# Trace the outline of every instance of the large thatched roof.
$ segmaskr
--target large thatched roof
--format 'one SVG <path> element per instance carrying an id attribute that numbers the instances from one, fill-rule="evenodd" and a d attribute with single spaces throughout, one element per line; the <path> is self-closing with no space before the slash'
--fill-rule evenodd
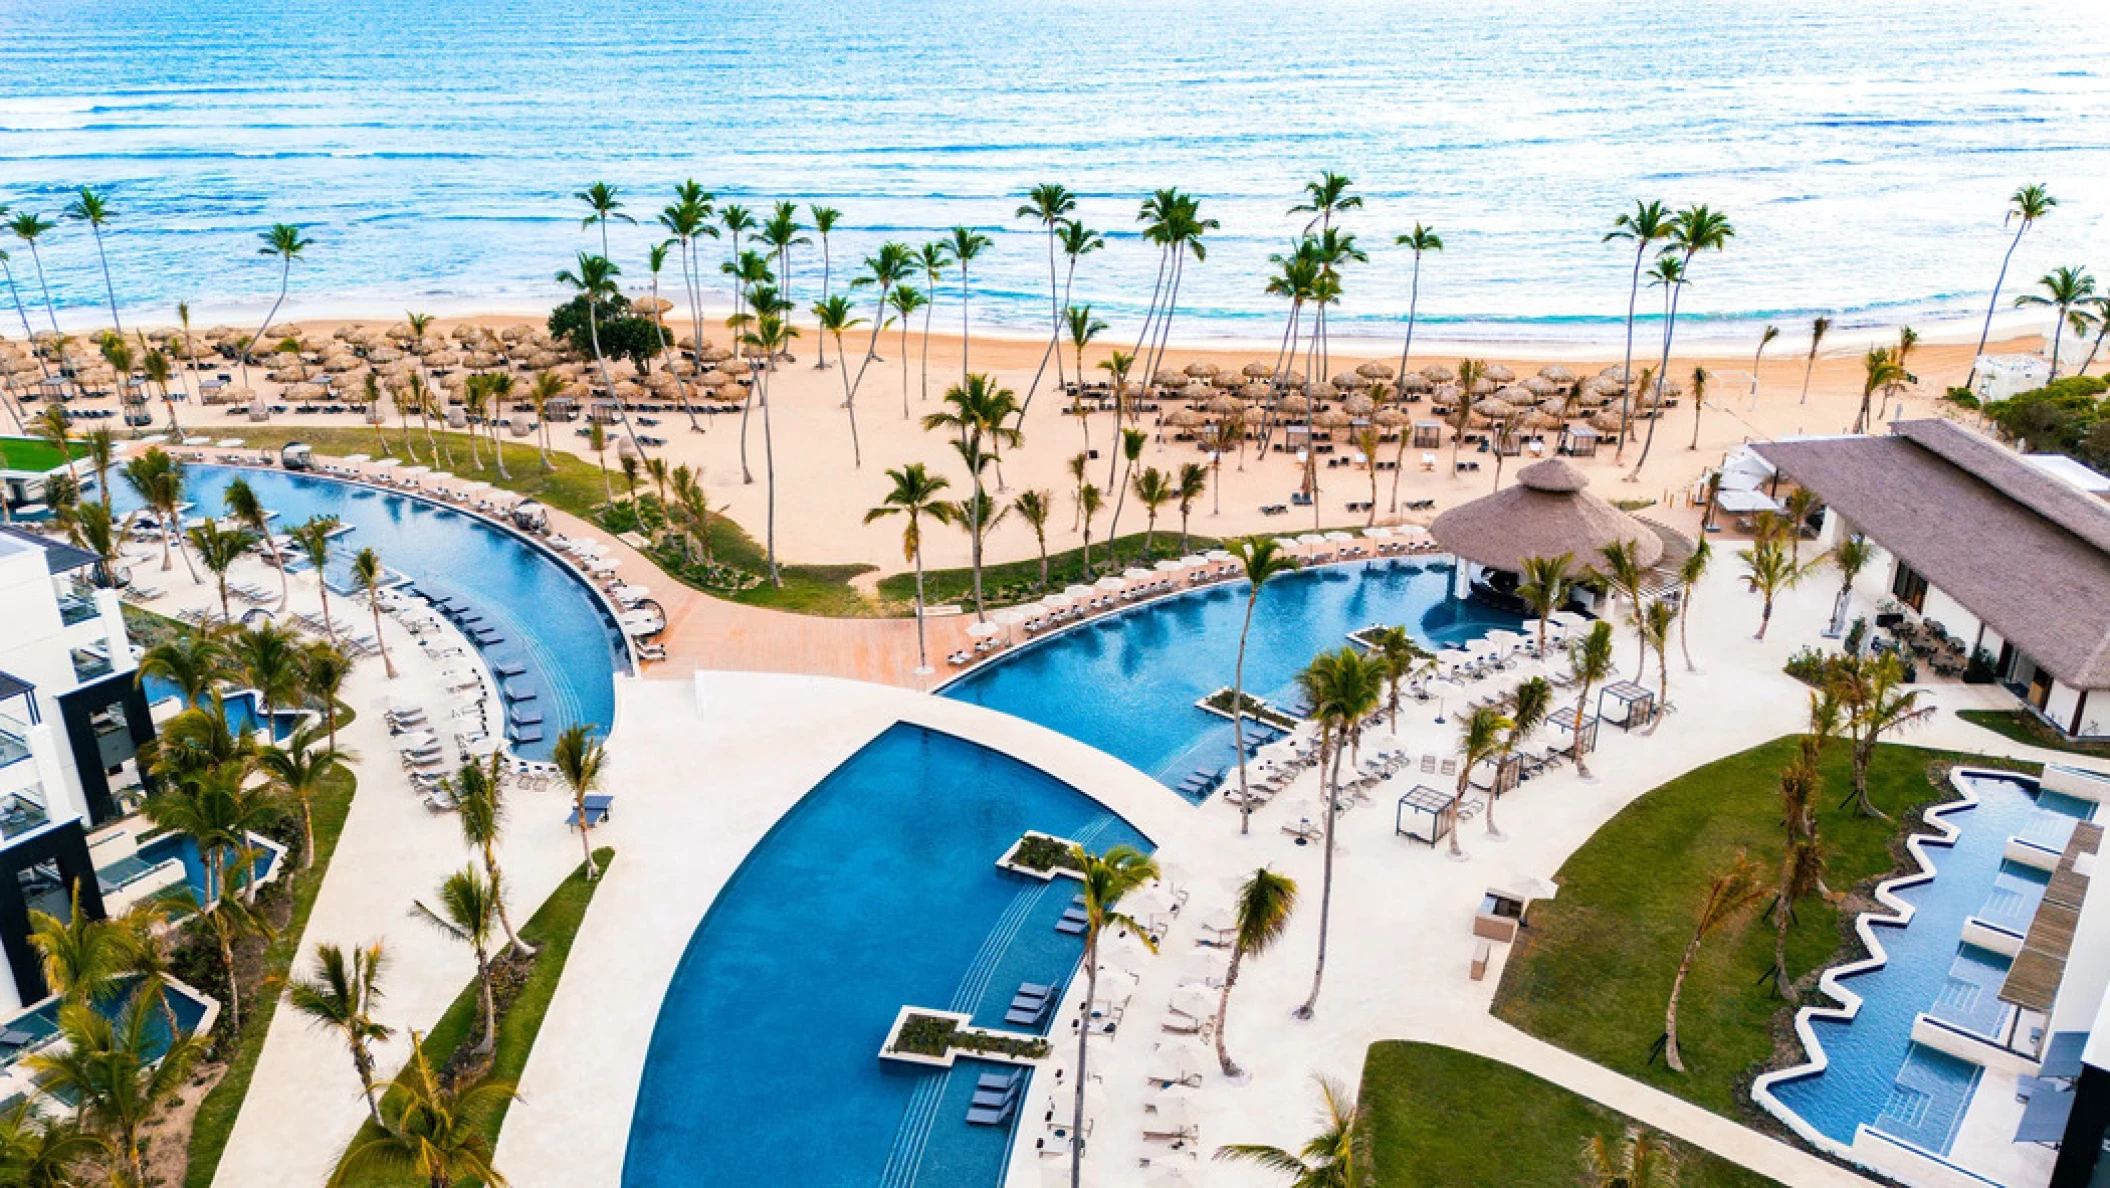
<path id="1" fill-rule="evenodd" d="M 1570 576 L 1579 575 L 1599 560 L 1599 548 L 1618 540 L 1632 542 L 1642 567 L 1654 566 L 1663 552 L 1662 540 L 1646 525 L 1585 490 L 1589 481 L 1579 470 L 1561 459 L 1549 459 L 1521 469 L 1516 485 L 1442 513 L 1431 525 L 1431 533 L 1442 547 L 1467 561 L 1510 572 L 1520 571 L 1526 558 L 1571 554 Z"/>

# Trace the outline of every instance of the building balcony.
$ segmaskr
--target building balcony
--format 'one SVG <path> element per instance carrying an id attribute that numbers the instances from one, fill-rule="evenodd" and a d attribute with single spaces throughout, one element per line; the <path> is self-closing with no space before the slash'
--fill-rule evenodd
<path id="1" fill-rule="evenodd" d="M 0 719 L 0 769 L 30 760 L 31 754 L 25 731 L 15 724 Z"/>
<path id="2" fill-rule="evenodd" d="M 85 596 L 78 594 L 69 594 L 59 597 L 58 604 L 62 623 L 67 626 L 77 625 L 97 618 L 101 612 L 93 596 Z"/>
<path id="3" fill-rule="evenodd" d="M 0 838 L 10 840 L 46 825 L 50 820 L 44 805 L 24 794 L 17 793 L 0 800 Z"/>
<path id="4" fill-rule="evenodd" d="M 83 685 L 109 675 L 114 669 L 110 657 L 102 652 L 76 648 L 70 654 L 77 684 Z"/>

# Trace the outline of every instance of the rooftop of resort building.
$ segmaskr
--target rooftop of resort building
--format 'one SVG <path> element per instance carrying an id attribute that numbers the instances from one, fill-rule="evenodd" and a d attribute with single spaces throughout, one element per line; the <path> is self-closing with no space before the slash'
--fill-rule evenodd
<path id="1" fill-rule="evenodd" d="M 1835 511 L 1965 606 L 2058 678 L 2080 688 L 2110 687 L 2110 507 L 1992 441 L 1944 419 L 1899 421 L 1890 436 L 1830 437 L 1760 443 L 1753 448 L 1792 481 L 1817 493 Z"/>
<path id="2" fill-rule="evenodd" d="M 1430 526 L 1431 535 L 1447 550 L 1474 563 L 1509 572 L 1519 572 L 1527 558 L 1569 555 L 1571 575 L 1580 573 L 1597 559 L 1600 548 L 1619 540 L 1633 544 L 1641 567 L 1654 566 L 1664 554 L 1664 542 L 1652 528 L 1587 491 L 1589 479 L 1565 460 L 1549 458 L 1518 471 L 1516 484 L 1443 513 Z"/>

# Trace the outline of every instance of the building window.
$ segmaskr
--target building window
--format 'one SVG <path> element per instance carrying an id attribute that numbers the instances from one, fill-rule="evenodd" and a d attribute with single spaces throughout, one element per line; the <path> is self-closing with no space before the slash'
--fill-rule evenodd
<path id="1" fill-rule="evenodd" d="M 1893 596 L 1916 612 L 1923 612 L 1926 596 L 1929 586 L 1926 578 L 1901 560 L 1897 565 L 1891 589 Z"/>

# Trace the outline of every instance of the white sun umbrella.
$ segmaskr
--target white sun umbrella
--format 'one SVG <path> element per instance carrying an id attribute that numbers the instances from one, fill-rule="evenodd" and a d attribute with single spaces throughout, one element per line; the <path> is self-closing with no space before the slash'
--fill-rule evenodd
<path id="1" fill-rule="evenodd" d="M 1496 630 L 1488 633 L 1487 639 L 1499 647 L 1512 648 L 1519 646 L 1525 642 L 1524 637 L 1518 633 L 1506 630 Z"/>
<path id="2" fill-rule="evenodd" d="M 226 439 L 221 439 L 215 442 L 216 448 L 227 449 L 235 449 L 244 447 L 245 444 L 244 439 L 236 438 L 230 438 Z"/>
<path id="3" fill-rule="evenodd" d="M 1231 552 L 1221 549 L 1215 549 L 1202 554 L 1206 560 L 1217 562 L 1227 562 L 1235 559 Z"/>
<path id="4" fill-rule="evenodd" d="M 1125 579 L 1117 576 L 1109 575 L 1098 580 L 1095 584 L 1099 590 L 1114 591 L 1124 589 L 1127 583 Z"/>
<path id="5" fill-rule="evenodd" d="M 1183 989 L 1174 991 L 1168 1004 L 1168 1010 L 1198 1020 L 1209 1018 L 1214 1014 L 1217 1004 L 1210 995 L 1196 989 Z"/>
<path id="6" fill-rule="evenodd" d="M 434 469 L 429 472 L 432 478 L 443 480 L 454 480 L 458 477 L 448 471 L 439 469 Z"/>
<path id="7" fill-rule="evenodd" d="M 491 488 L 491 482 L 484 480 L 476 480 L 463 483 L 458 489 L 465 494 L 471 494 L 481 492 Z"/>
<path id="8" fill-rule="evenodd" d="M 431 467 L 423 465 L 414 465 L 402 468 L 402 473 L 409 475 L 416 475 L 421 476 L 433 473 Z"/>
<path id="9" fill-rule="evenodd" d="M 1132 581 L 1150 579 L 1153 575 L 1153 571 L 1147 568 L 1136 566 L 1132 566 L 1123 571 L 1120 576 L 1124 579 Z"/>
<path id="10" fill-rule="evenodd" d="M 1183 568 L 1191 568 L 1202 567 L 1209 563 L 1209 558 L 1199 554 L 1190 554 L 1178 559 Z M 1228 559 L 1228 553 L 1225 558 Z"/>
<path id="11" fill-rule="evenodd" d="M 1587 617 L 1578 612 L 1570 610 L 1561 610 L 1550 616 L 1551 621 L 1569 629 L 1577 629 L 1586 625 L 1589 621 Z"/>
<path id="12" fill-rule="evenodd" d="M 620 560 L 615 558 L 595 557 L 586 562 L 585 567 L 591 572 L 598 576 L 606 576 L 614 573 L 621 564 Z"/>
<path id="13" fill-rule="evenodd" d="M 1183 560 L 1167 558 L 1157 561 L 1153 568 L 1158 571 L 1165 572 L 1176 572 L 1186 568 L 1186 564 Z"/>
<path id="14" fill-rule="evenodd" d="M 1194 984 L 1216 989 L 1220 988 L 1226 972 L 1226 959 L 1221 956 L 1223 949 L 1197 948 L 1187 959 L 1181 968 L 1179 979 L 1182 984 Z"/>
<path id="15" fill-rule="evenodd" d="M 650 589 L 641 585 L 631 584 L 626 584 L 617 587 L 613 592 L 614 596 L 620 601 L 627 602 L 641 601 L 650 597 L 651 593 Z"/>
<path id="16" fill-rule="evenodd" d="M 1399 534 L 1414 537 L 1425 536 L 1429 534 L 1429 530 L 1425 525 L 1415 524 L 1400 525 L 1395 531 Z"/>
<path id="17" fill-rule="evenodd" d="M 583 539 L 572 542 L 571 551 L 577 554 L 591 556 L 601 556 L 608 551 L 605 545 L 590 539 Z"/>
<path id="18" fill-rule="evenodd" d="M 1300 547 L 1300 541 L 1297 537 L 1274 537 L 1275 544 L 1280 548 L 1286 550 L 1293 550 Z"/>
<path id="19" fill-rule="evenodd" d="M 966 633 L 973 637 L 982 638 L 992 636 L 1001 632 L 1002 628 L 992 622 L 978 621 L 969 625 Z"/>
<path id="20" fill-rule="evenodd" d="M 1191 1045 L 1167 1043 L 1158 1045 L 1146 1064 L 1146 1078 L 1152 1081 L 1178 1083 L 1191 1080 L 1203 1074 L 1199 1050 Z"/>
<path id="21" fill-rule="evenodd" d="M 1145 1119 L 1145 1125 L 1152 1133 L 1173 1134 L 1194 1128 L 1196 1124 L 1191 1096 L 1185 1092 L 1159 1092 L 1150 1101 L 1154 1108 L 1154 1119 Z"/>
<path id="22" fill-rule="evenodd" d="M 995 624 L 1006 627 L 1019 625 L 1025 621 L 1026 617 L 1019 609 L 1005 609 L 994 612 L 990 617 Z"/>
<path id="23" fill-rule="evenodd" d="M 1065 596 L 1075 599 L 1090 599 L 1095 593 L 1094 586 L 1083 584 L 1073 584 L 1066 587 L 1062 592 Z"/>
<path id="24" fill-rule="evenodd" d="M 1308 546 L 1321 545 L 1327 543 L 1327 537 L 1323 534 L 1314 532 L 1302 534 L 1295 538 L 1297 544 Z"/>
<path id="25" fill-rule="evenodd" d="M 402 460 L 392 457 L 387 457 L 371 463 L 373 467 L 379 469 L 400 467 Z"/>
<path id="26" fill-rule="evenodd" d="M 1076 596 L 1067 592 L 1059 592 L 1043 596 L 1043 604 L 1049 607 L 1064 608 L 1074 605 Z"/>
<path id="27" fill-rule="evenodd" d="M 1324 541 L 1328 543 L 1350 543 L 1354 538 L 1353 534 L 1343 531 L 1331 531 L 1323 534 Z"/>
<path id="28" fill-rule="evenodd" d="M 341 460 L 350 463 L 364 463 L 370 461 L 370 455 L 363 453 L 355 453 L 346 456 Z"/>
<path id="29" fill-rule="evenodd" d="M 1394 535 L 1393 529 L 1387 526 L 1373 526 L 1361 530 L 1366 538 L 1381 539 L 1388 538 Z"/>
<path id="30" fill-rule="evenodd" d="M 1025 604 L 1012 608 L 1013 612 L 1019 615 L 1021 622 L 1049 614 L 1050 607 L 1044 603 L 1037 602 Z"/>

